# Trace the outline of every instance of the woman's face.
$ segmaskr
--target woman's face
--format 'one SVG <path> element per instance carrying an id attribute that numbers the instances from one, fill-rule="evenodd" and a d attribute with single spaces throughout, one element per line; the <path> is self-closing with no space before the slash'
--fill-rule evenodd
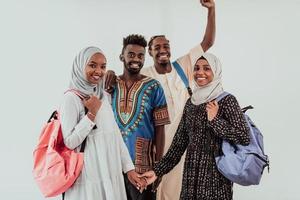
<path id="1" fill-rule="evenodd" d="M 194 69 L 193 74 L 195 82 L 199 85 L 197 86 L 204 86 L 208 84 L 213 81 L 214 75 L 210 66 L 208 62 L 204 59 L 199 59 L 196 63 L 194 67 Z"/>
<path id="2" fill-rule="evenodd" d="M 100 53 L 97 53 L 93 55 L 88 62 L 85 68 L 85 73 L 87 81 L 92 84 L 98 84 L 105 74 L 106 70 L 106 59 L 104 55 Z"/>

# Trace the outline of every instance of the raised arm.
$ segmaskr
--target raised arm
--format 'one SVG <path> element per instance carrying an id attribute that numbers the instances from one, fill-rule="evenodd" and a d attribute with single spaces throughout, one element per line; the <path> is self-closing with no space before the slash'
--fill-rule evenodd
<path id="1" fill-rule="evenodd" d="M 215 39 L 216 26 L 215 21 L 215 5 L 214 0 L 200 0 L 200 2 L 202 6 L 207 8 L 208 10 L 208 15 L 207 24 L 205 32 L 205 34 L 201 43 L 202 48 L 205 53 L 214 43 Z"/>

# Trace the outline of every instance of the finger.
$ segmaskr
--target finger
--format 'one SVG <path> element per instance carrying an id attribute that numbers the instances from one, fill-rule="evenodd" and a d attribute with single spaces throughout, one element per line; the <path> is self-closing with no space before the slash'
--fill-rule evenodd
<path id="1" fill-rule="evenodd" d="M 207 104 L 206 109 L 212 109 L 213 106 L 212 105 L 208 105 Z"/>
<path id="2" fill-rule="evenodd" d="M 83 101 L 82 101 L 85 107 L 87 106 L 88 102 L 87 101 L 89 100 L 83 99 Z"/>
<path id="3" fill-rule="evenodd" d="M 209 102 L 206 104 L 212 106 L 213 104 L 213 102 Z"/>
<path id="4" fill-rule="evenodd" d="M 142 174 L 138 174 L 139 179 L 140 178 L 149 177 L 151 176 L 150 173 L 150 172 L 146 172 Z"/>

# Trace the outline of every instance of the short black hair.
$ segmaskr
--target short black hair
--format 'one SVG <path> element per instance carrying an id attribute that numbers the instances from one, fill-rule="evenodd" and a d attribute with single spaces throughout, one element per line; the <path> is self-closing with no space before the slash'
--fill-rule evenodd
<path id="1" fill-rule="evenodd" d="M 126 36 L 128 37 L 123 38 L 123 45 L 122 52 L 123 54 L 124 50 L 127 46 L 128 45 L 137 45 L 141 46 L 145 48 L 147 46 L 147 42 L 144 36 L 136 34 L 132 34 L 130 35 Z"/>
<path id="2" fill-rule="evenodd" d="M 156 36 L 152 36 L 149 41 L 148 45 L 148 49 L 151 50 L 151 45 L 152 47 L 153 40 L 159 37 L 163 37 L 166 38 L 165 35 L 154 35 Z"/>

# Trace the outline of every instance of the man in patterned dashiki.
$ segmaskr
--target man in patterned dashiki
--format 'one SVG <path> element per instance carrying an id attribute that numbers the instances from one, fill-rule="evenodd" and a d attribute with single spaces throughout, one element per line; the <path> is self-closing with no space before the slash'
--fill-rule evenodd
<path id="1" fill-rule="evenodd" d="M 158 81 L 139 73 L 144 64 L 145 58 L 145 47 L 147 46 L 147 42 L 143 36 L 133 34 L 123 39 L 123 47 L 120 59 L 124 64 L 123 74 L 117 77 L 115 88 L 112 95 L 112 105 L 116 121 L 119 127 L 125 143 L 129 151 L 131 157 L 135 165 L 136 172 L 143 173 L 151 169 L 152 169 L 154 163 L 160 160 L 163 154 L 165 135 L 164 125 L 170 124 L 166 100 L 163 89 Z M 156 194 L 153 192 L 151 187 L 146 188 L 142 193 L 129 182 L 126 176 L 124 176 L 128 200 L 151 200 L 156 199 Z"/>

